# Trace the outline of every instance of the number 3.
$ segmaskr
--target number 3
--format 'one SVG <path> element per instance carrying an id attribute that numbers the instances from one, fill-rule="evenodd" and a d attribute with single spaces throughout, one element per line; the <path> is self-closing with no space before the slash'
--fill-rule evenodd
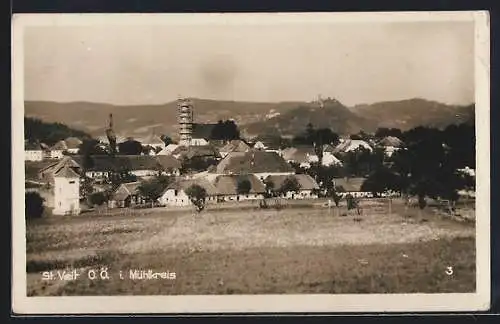
<path id="1" fill-rule="evenodd" d="M 453 273 L 453 268 L 450 266 L 448 266 L 446 271 L 445 272 L 447 275 L 451 276 Z"/>

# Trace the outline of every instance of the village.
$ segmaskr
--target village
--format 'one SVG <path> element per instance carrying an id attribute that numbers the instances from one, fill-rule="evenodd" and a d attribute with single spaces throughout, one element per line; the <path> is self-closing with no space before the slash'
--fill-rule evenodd
<path id="1" fill-rule="evenodd" d="M 121 138 L 118 143 L 141 144 L 143 150 L 131 156 L 119 151 L 111 115 L 105 139 L 94 140 L 96 148 L 100 148 L 105 154 L 82 153 L 84 139 L 72 137 L 60 141 L 50 147 L 42 143 L 25 145 L 25 163 L 35 167 L 31 179 L 26 178 L 27 190 L 39 192 L 44 201 L 44 206 L 50 209 L 53 215 L 77 215 L 101 206 L 108 208 L 153 207 L 184 207 L 196 205 L 199 212 L 206 205 L 245 201 L 260 201 L 265 204 L 265 199 L 273 197 L 290 200 L 317 199 L 321 197 L 336 198 L 334 202 L 347 197 L 356 199 L 399 194 L 386 189 L 369 191 L 364 185 L 371 170 L 362 170 L 348 174 L 344 171 L 347 160 L 360 155 L 376 157 L 383 164 L 390 164 L 393 153 L 404 148 L 404 143 L 396 136 L 387 136 L 365 140 L 353 136 L 328 140 L 328 135 L 323 142 L 288 146 L 261 138 L 246 140 L 240 138 L 220 140 L 214 140 L 211 135 L 216 124 L 194 124 L 194 107 L 188 99 L 179 99 L 178 104 L 179 142 L 166 145 L 163 139 L 154 134 L 138 141 L 131 138 Z M 461 171 L 474 177 L 474 170 L 467 167 Z M 462 195 L 474 196 L 471 192 L 460 187 Z M 313 169 L 330 172 L 326 177 Z M 335 204 L 329 199 L 329 206 Z"/>

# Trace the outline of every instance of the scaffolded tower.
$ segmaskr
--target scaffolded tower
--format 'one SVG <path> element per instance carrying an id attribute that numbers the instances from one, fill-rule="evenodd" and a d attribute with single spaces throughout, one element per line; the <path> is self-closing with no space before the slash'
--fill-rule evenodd
<path id="1" fill-rule="evenodd" d="M 192 102 L 188 99 L 178 99 L 179 121 L 179 130 L 180 138 L 179 145 L 188 146 L 190 145 L 192 137 L 193 119 L 193 106 Z"/>

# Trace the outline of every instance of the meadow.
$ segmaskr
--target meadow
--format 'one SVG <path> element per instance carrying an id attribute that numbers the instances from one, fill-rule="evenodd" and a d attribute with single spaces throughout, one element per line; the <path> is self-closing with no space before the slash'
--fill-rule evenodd
<path id="1" fill-rule="evenodd" d="M 458 221 L 428 208 L 422 211 L 405 209 L 401 203 L 394 202 L 389 212 L 386 205 L 367 200 L 363 204 L 363 215 L 334 208 L 329 209 L 320 204 L 280 209 L 259 209 L 255 206 L 222 209 L 209 208 L 199 214 L 190 209 L 170 210 L 155 208 L 146 213 L 125 215 L 122 210 L 112 215 L 84 214 L 72 218 L 49 217 L 28 223 L 26 228 L 27 292 L 29 296 L 90 295 L 132 295 L 334 293 L 418 293 L 475 292 L 475 222 Z M 175 273 L 175 279 L 130 279 L 130 270 Z M 60 280 L 57 276 L 64 271 L 75 270 L 82 275 L 74 280 Z M 43 273 L 51 270 L 55 279 L 42 281 Z M 97 269 L 98 278 L 90 280 L 87 275 L 90 269 Z M 99 279 L 99 271 L 107 267 L 108 279 Z"/>

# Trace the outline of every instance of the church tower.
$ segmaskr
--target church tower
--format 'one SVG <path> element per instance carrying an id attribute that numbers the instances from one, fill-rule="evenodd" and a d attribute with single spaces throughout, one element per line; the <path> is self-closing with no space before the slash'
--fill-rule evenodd
<path id="1" fill-rule="evenodd" d="M 77 173 L 66 164 L 54 173 L 54 206 L 53 215 L 78 215 L 80 212 L 80 207 L 79 203 L 80 197 L 80 175 Z"/>
<path id="2" fill-rule="evenodd" d="M 193 106 L 192 102 L 188 99 L 178 99 L 179 125 L 179 132 L 180 138 L 179 145 L 185 146 L 189 146 L 191 144 L 193 124 Z"/>

